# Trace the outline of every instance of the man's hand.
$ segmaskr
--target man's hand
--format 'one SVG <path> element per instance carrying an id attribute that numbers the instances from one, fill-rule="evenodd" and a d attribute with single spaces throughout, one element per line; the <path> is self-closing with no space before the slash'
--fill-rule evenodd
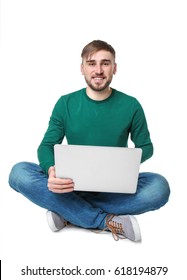
<path id="1" fill-rule="evenodd" d="M 53 192 L 58 193 L 63 193 L 72 192 L 74 189 L 74 184 L 72 180 L 73 179 L 61 178 L 56 178 L 55 171 L 55 167 L 53 166 L 49 168 L 48 173 L 49 176 L 48 181 L 48 189 Z"/>

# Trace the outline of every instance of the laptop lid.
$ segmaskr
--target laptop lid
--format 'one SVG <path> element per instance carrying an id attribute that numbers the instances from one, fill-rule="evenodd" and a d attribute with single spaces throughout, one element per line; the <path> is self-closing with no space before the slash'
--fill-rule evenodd
<path id="1" fill-rule="evenodd" d="M 61 178 L 71 178 L 74 182 L 74 190 L 81 191 L 107 192 L 122 193 L 135 193 L 136 191 L 142 152 L 140 148 L 109 147 L 97 146 L 70 145 L 55 144 L 54 149 L 56 177 Z"/>

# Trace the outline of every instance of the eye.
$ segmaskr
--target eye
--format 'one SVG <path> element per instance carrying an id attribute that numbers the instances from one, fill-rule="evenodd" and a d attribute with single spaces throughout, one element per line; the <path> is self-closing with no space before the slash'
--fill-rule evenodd
<path id="1" fill-rule="evenodd" d="M 93 62 L 89 62 L 88 65 L 91 66 L 95 66 L 95 63 Z"/>
<path id="2" fill-rule="evenodd" d="M 95 66 L 96 62 L 93 60 L 89 60 L 85 63 L 89 66 Z"/>
<path id="3" fill-rule="evenodd" d="M 103 60 L 102 65 L 107 66 L 109 66 L 111 63 L 111 61 L 109 60 Z"/>

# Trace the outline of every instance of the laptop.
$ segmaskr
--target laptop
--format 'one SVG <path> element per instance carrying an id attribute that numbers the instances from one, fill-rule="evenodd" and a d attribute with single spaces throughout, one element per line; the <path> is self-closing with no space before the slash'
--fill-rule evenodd
<path id="1" fill-rule="evenodd" d="M 104 192 L 123 193 L 135 193 L 137 188 L 137 184 L 142 153 L 142 149 L 138 148 L 111 147 L 101 146 L 68 145 L 67 145 L 57 144 L 54 147 L 55 166 L 56 172 L 56 177 L 61 178 L 71 178 L 74 182 L 74 191 L 81 191 Z"/>

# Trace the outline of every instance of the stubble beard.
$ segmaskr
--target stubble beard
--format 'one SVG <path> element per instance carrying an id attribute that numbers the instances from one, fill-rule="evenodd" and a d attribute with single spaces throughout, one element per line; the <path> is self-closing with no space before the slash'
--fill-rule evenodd
<path id="1" fill-rule="evenodd" d="M 94 91 L 101 92 L 108 88 L 112 80 L 105 81 L 107 82 L 103 85 L 102 86 L 98 84 L 99 85 L 94 86 L 96 85 L 94 85 L 89 81 L 85 78 L 85 80 L 88 86 Z"/>

